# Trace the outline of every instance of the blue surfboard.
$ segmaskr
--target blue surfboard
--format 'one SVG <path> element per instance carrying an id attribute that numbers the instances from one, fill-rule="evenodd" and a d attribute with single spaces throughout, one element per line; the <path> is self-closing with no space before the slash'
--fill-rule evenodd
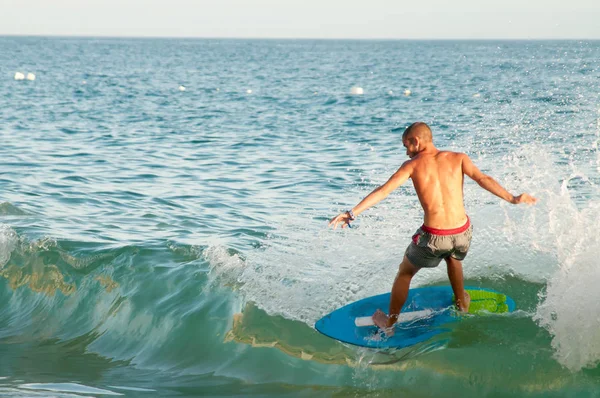
<path id="1" fill-rule="evenodd" d="M 372 323 L 370 316 L 378 309 L 387 312 L 390 300 L 390 293 L 373 296 L 354 302 L 336 310 L 325 316 L 316 322 L 315 327 L 319 332 L 339 341 L 359 346 L 374 348 L 404 348 L 427 340 L 434 336 L 449 330 L 445 325 L 461 319 L 455 308 L 452 288 L 448 286 L 430 286 L 410 289 L 407 300 L 402 309 L 400 317 L 395 326 L 395 335 L 388 337 Z M 469 313 L 504 313 L 514 311 L 516 307 L 514 301 L 509 297 L 499 292 L 490 289 L 474 287 L 464 287 L 471 297 Z"/>

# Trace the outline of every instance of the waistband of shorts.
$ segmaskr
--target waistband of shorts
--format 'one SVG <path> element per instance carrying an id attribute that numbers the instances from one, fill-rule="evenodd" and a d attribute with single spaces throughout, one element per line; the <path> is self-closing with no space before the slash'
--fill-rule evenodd
<path id="1" fill-rule="evenodd" d="M 423 225 L 422 224 L 421 229 L 425 232 L 435 235 L 453 235 L 462 233 L 466 231 L 470 226 L 471 225 L 469 217 L 467 215 L 467 219 L 466 223 L 462 226 L 457 228 L 449 229 L 439 229 L 430 227 Z"/>

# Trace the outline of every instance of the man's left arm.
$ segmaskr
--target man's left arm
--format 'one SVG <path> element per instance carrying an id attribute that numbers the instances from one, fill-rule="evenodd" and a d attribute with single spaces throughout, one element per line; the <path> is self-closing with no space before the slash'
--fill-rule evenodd
<path id="1" fill-rule="evenodd" d="M 368 195 L 351 210 L 353 216 L 355 217 L 364 211 L 380 202 L 387 197 L 390 193 L 403 184 L 412 176 L 413 164 L 409 159 L 388 179 L 388 181 L 374 190 Z M 352 219 L 349 212 L 344 212 L 331 220 L 329 224 L 336 228 L 338 223 L 344 223 L 341 227 L 345 227 Z"/>

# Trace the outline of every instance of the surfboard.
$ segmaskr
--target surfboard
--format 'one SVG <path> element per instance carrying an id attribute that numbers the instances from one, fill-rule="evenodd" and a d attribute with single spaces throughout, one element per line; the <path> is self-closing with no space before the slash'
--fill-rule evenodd
<path id="1" fill-rule="evenodd" d="M 372 323 L 371 316 L 377 309 L 388 310 L 390 298 L 390 293 L 383 294 L 365 298 L 340 308 L 318 320 L 315 325 L 316 330 L 327 336 L 345 343 L 372 348 L 404 348 L 427 340 L 438 334 L 448 331 L 448 324 L 459 320 L 462 315 L 455 308 L 453 292 L 451 286 L 430 286 L 410 289 L 406 302 L 402 309 L 399 319 L 395 326 L 395 335 L 388 337 Z M 491 289 L 475 287 L 465 287 L 471 298 L 469 313 L 474 314 L 491 314 L 508 313 L 514 311 L 516 307 L 515 303 L 511 298 L 504 294 Z"/>

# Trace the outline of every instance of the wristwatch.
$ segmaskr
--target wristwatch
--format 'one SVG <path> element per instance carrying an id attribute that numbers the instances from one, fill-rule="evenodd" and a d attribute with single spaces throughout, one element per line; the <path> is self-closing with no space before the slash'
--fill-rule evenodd
<path id="1" fill-rule="evenodd" d="M 351 209 L 347 211 L 346 212 L 346 213 L 349 217 L 351 221 L 354 221 L 356 217 L 355 216 L 352 210 Z"/>

